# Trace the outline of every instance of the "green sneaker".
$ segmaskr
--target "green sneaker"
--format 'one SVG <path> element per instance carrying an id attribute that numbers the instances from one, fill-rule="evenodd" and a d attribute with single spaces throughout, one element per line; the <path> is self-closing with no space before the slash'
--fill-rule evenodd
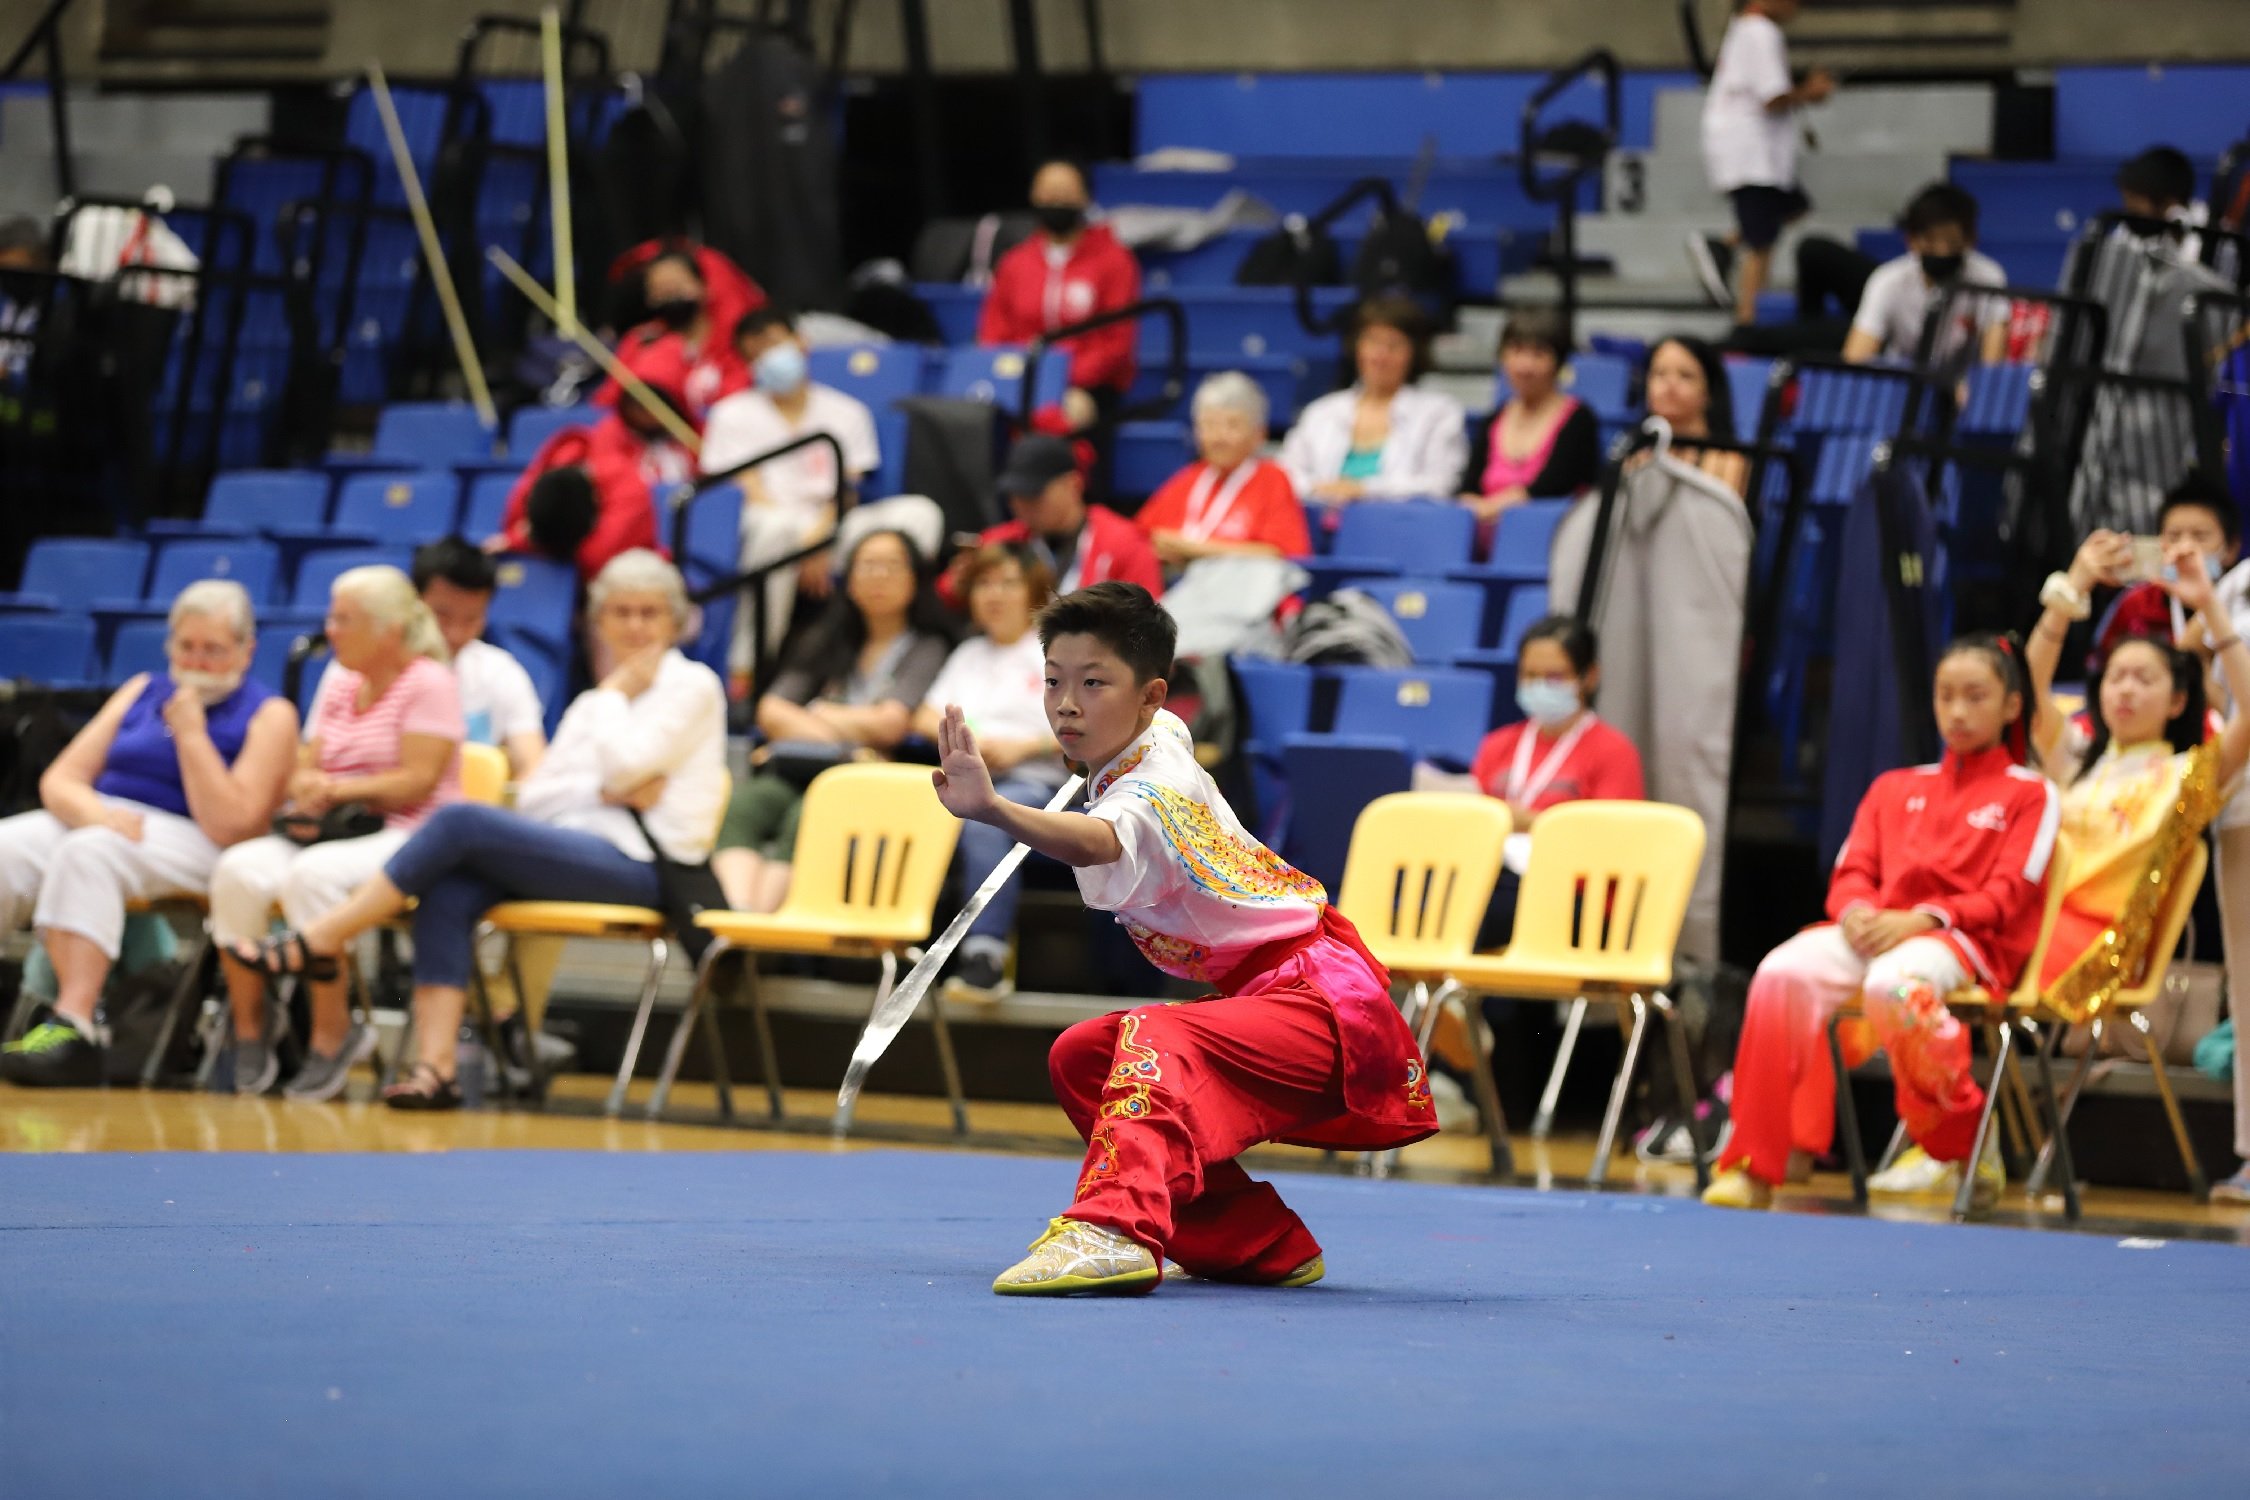
<path id="1" fill-rule="evenodd" d="M 104 1050 L 66 1021 L 47 1020 L 18 1040 L 0 1047 L 0 1077 L 24 1087 L 98 1087 L 104 1080 Z"/>

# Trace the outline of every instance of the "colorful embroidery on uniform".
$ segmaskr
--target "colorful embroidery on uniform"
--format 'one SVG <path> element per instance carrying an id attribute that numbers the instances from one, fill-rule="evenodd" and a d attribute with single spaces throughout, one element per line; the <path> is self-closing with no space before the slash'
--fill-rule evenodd
<path id="1" fill-rule="evenodd" d="M 1133 1120 L 1146 1118 L 1150 1111 L 1150 1086 L 1163 1080 L 1159 1057 L 1155 1049 L 1137 1041 L 1140 1016 L 1129 1014 L 1121 1020 L 1117 1050 L 1118 1058 L 1108 1079 L 1107 1090 L 1112 1096 L 1104 1101 L 1100 1110 L 1102 1117 Z"/>
<path id="2" fill-rule="evenodd" d="M 1165 934 L 1119 915 L 1118 921 L 1149 962 L 1166 973 L 1200 983 L 1214 983 L 1225 971 L 1213 962 L 1212 950 L 1206 945 Z"/>
<path id="3" fill-rule="evenodd" d="M 1115 783 L 1135 770 L 1147 756 L 1150 746 L 1145 742 L 1133 749 L 1109 771 L 1097 779 L 1092 798 L 1097 800 L 1111 788 Z"/>
<path id="4" fill-rule="evenodd" d="M 1118 1154 L 1112 1133 L 1113 1127 L 1106 1121 L 1097 1124 L 1089 1137 L 1089 1154 L 1097 1147 L 1102 1154 L 1100 1160 L 1090 1162 L 1084 1170 L 1074 1192 L 1074 1201 L 1085 1197 L 1097 1186 L 1097 1180 L 1114 1175 L 1118 1164 Z"/>
<path id="5" fill-rule="evenodd" d="M 1138 782 L 1126 790 L 1148 802 L 1157 813 L 1166 841 L 1196 884 L 1210 894 L 1237 901 L 1262 902 L 1300 901 L 1323 905 L 1327 899 L 1323 886 L 1263 845 L 1236 835 L 1218 820 L 1204 804 L 1166 787 Z"/>
<path id="6" fill-rule="evenodd" d="M 1407 1064 L 1407 1079 L 1406 1094 L 1407 1104 L 1410 1109 L 1427 1109 L 1432 1107 L 1431 1096 L 1427 1086 L 1425 1066 L 1419 1058 L 1410 1058 Z"/>

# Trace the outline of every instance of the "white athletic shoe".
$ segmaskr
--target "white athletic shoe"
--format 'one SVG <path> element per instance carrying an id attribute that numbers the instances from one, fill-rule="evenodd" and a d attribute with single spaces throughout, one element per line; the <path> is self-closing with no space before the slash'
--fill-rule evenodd
<path id="1" fill-rule="evenodd" d="M 1961 1164 L 1934 1160 L 1918 1146 L 1909 1146 L 1892 1167 L 1868 1180 L 1870 1195 L 1897 1198 L 1951 1200 L 1959 1191 Z M 1971 1206 L 1982 1211 L 1995 1205 L 2005 1185 L 2006 1174 L 1996 1139 L 1988 1139 L 1985 1151 L 1977 1166 Z"/>
<path id="2" fill-rule="evenodd" d="M 1003 1295 L 1139 1294 L 1153 1289 L 1162 1275 L 1157 1260 L 1146 1247 L 1112 1229 L 1058 1216 L 1030 1247 L 1030 1254 L 996 1278 L 992 1290 Z"/>

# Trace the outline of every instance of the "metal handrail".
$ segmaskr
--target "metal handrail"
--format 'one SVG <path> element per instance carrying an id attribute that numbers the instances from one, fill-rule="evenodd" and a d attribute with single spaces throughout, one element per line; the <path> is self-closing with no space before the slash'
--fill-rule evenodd
<path id="1" fill-rule="evenodd" d="M 1172 298 L 1150 298 L 1046 332 L 1027 347 L 1020 388 L 1018 420 L 1023 429 L 1030 430 L 1036 408 L 1036 377 L 1039 365 L 1055 345 L 1083 334 L 1155 314 L 1164 318 L 1170 338 L 1162 389 L 1156 397 L 1116 413 L 1108 425 L 1155 415 L 1171 410 L 1185 393 L 1188 349 L 1186 314 L 1183 305 Z"/>
<path id="2" fill-rule="evenodd" d="M 12 78 L 24 69 L 33 53 L 44 48 L 53 142 L 55 181 L 59 196 L 67 199 L 75 195 L 75 179 L 70 141 L 67 97 L 68 87 L 59 21 L 74 0 L 52 0 L 17 48 L 0 67 L 0 82 Z"/>
<path id="3" fill-rule="evenodd" d="M 1604 131 L 1608 145 L 1614 146 L 1622 132 L 1621 68 L 1615 54 L 1605 48 L 1594 48 L 1563 69 L 1557 69 L 1525 103 L 1520 120 L 1518 166 L 1519 177 L 1527 196 L 1536 202 L 1562 201 L 1574 193 L 1590 165 L 1581 162 L 1557 179 L 1542 179 L 1538 174 L 1538 118 L 1541 111 L 1558 96 L 1587 76 L 1598 76 L 1603 92 Z"/>

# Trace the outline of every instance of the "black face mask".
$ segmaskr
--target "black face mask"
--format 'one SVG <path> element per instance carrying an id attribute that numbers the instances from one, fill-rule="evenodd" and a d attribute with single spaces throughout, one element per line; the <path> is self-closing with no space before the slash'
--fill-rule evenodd
<path id="1" fill-rule="evenodd" d="M 649 309 L 651 317 L 676 330 L 684 329 L 693 324 L 702 311 L 701 300 L 693 298 L 680 298 L 651 303 Z"/>
<path id="2" fill-rule="evenodd" d="M 1964 254 L 1941 255 L 1935 254 L 1922 254 L 1918 258 L 1923 273 L 1933 284 L 1941 284 L 1951 281 L 1961 273 L 1967 260 Z"/>
<path id="3" fill-rule="evenodd" d="M 1077 205 L 1061 204 L 1039 204 L 1033 206 L 1033 212 L 1042 229 L 1052 236 L 1063 237 L 1076 232 L 1085 222 L 1085 209 Z"/>

